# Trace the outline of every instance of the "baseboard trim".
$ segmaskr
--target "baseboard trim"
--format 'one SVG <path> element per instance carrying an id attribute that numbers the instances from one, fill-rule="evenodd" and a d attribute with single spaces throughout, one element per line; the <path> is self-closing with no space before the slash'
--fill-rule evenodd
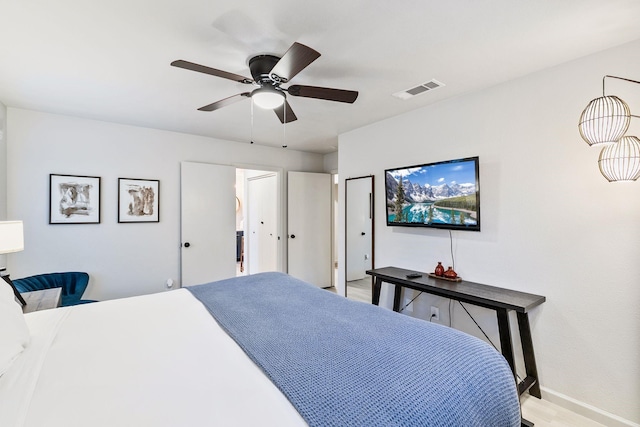
<path id="1" fill-rule="evenodd" d="M 640 424 L 625 419 L 621 417 L 602 410 L 598 408 L 544 387 L 541 387 L 542 398 L 548 401 L 566 409 L 609 427 L 640 427 Z"/>

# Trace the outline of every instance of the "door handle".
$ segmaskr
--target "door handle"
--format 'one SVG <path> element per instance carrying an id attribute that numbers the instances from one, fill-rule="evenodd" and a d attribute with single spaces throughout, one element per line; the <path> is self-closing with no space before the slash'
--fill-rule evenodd
<path id="1" fill-rule="evenodd" d="M 295 235 L 293 234 L 291 235 L 290 236 L 291 239 L 295 239 Z"/>
<path id="2" fill-rule="evenodd" d="M 189 242 L 185 242 L 183 246 L 186 248 L 189 248 L 191 246 Z"/>
<path id="3" fill-rule="evenodd" d="M 366 233 L 365 232 L 361 232 L 361 234 L 363 237 Z"/>

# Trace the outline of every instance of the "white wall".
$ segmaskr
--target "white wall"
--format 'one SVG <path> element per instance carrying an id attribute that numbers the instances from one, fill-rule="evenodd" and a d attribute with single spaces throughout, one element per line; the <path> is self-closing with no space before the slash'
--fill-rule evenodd
<path id="1" fill-rule="evenodd" d="M 336 152 L 329 153 L 324 156 L 324 170 L 327 172 L 333 172 L 338 170 L 338 160 L 339 158 L 338 151 L 334 151 Z"/>
<path id="2" fill-rule="evenodd" d="M 100 300 L 163 291 L 168 277 L 179 282 L 180 231 L 180 197 L 179 193 L 180 161 L 192 161 L 225 164 L 251 164 L 295 170 L 319 172 L 323 170 L 323 155 L 231 142 L 196 136 L 49 114 L 8 107 L 7 119 L 8 193 L 8 216 L 25 221 L 25 251 L 10 256 L 8 261 L 12 278 L 47 272 L 78 270 L 89 272 L 91 279 L 85 298 Z M 101 225 L 48 225 L 49 173 L 101 176 Z M 117 224 L 117 185 L 118 177 L 160 179 L 160 223 Z"/>
<path id="3" fill-rule="evenodd" d="M 7 163 L 6 134 L 6 107 L 0 102 L 0 171 L 6 170 Z M 0 173 L 0 220 L 7 220 L 7 216 L 6 189 L 6 174 Z M 6 265 L 6 255 L 2 254 L 0 257 L 0 268 L 5 267 Z"/>
<path id="4" fill-rule="evenodd" d="M 6 124 L 6 106 L 0 102 L 0 171 L 6 171 L 7 163 Z M 6 193 L 7 189 L 6 186 L 7 180 L 6 173 L 0 173 L 0 220 L 5 220 L 7 214 Z M 1 256 L 0 261 L 0 266 L 4 265 L 4 256 Z"/>
<path id="5" fill-rule="evenodd" d="M 602 95 L 602 76 L 609 74 L 640 80 L 640 40 L 630 44 L 525 77 L 482 91 L 453 99 L 341 135 L 339 145 L 341 195 L 346 177 L 374 174 L 376 186 L 376 267 L 391 265 L 430 272 L 439 260 L 450 266 L 450 244 L 448 231 L 385 226 L 384 169 L 478 155 L 480 159 L 482 232 L 453 232 L 453 242 L 458 274 L 468 280 L 547 296 L 547 302 L 530 313 L 536 355 L 544 397 L 569 406 L 577 402 L 580 410 L 613 425 L 640 423 L 640 244 L 640 183 L 609 183 L 600 175 L 597 164 L 599 150 L 582 142 L 577 129 L 578 116 L 591 99 Z M 640 114 L 640 85 L 607 81 L 608 94 L 616 94 L 629 102 L 633 113 Z M 422 295 L 412 313 L 428 319 L 429 305 L 439 305 L 443 323 L 448 324 L 447 301 Z M 489 310 L 476 309 L 472 311 L 494 342 L 499 345 L 495 315 Z M 481 336 L 458 305 L 453 316 L 453 326 Z M 640 134 L 640 120 L 635 119 L 630 134 Z M 344 235 L 344 210 L 341 206 L 340 236 Z M 344 270 L 339 271 L 339 285 L 344 287 Z M 387 291 L 385 302 L 390 308 L 391 296 Z M 390 97 L 389 102 L 402 102 Z"/>

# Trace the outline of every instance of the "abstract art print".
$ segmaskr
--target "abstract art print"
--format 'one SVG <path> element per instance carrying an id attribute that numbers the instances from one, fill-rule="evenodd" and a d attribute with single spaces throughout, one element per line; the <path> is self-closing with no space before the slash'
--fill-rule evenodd
<path id="1" fill-rule="evenodd" d="M 95 224 L 100 223 L 100 177 L 50 174 L 50 207 L 49 224 Z"/>
<path id="2" fill-rule="evenodd" d="M 155 222 L 159 222 L 159 180 L 134 179 L 126 178 L 119 178 L 118 197 L 119 201 L 118 216 L 118 223 L 124 223 Z"/>

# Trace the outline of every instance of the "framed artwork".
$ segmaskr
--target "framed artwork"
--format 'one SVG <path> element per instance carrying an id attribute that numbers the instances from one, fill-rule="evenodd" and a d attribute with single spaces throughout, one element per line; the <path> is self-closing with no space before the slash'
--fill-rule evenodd
<path id="1" fill-rule="evenodd" d="M 159 222 L 159 180 L 132 179 L 128 178 L 119 178 L 118 193 L 118 223 Z"/>
<path id="2" fill-rule="evenodd" d="M 50 203 L 49 224 L 100 224 L 100 177 L 68 175 L 50 174 Z"/>

